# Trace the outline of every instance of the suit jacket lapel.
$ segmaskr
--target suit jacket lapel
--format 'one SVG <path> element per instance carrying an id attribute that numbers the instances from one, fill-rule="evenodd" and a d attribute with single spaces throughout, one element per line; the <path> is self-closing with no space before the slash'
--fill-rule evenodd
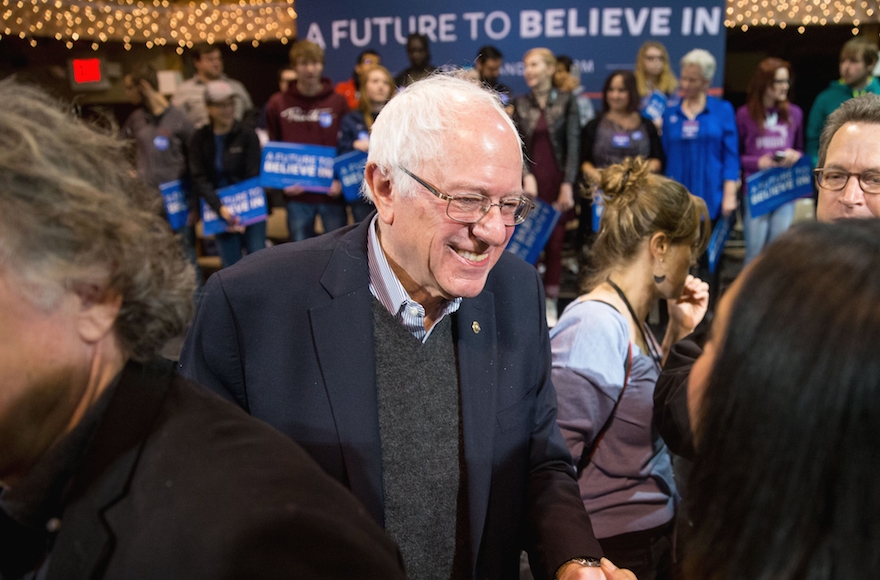
<path id="1" fill-rule="evenodd" d="M 52 551 L 46 580 L 93 577 L 105 564 L 113 550 L 113 533 L 103 513 L 127 493 L 127 485 L 135 468 L 143 444 L 170 385 L 174 366 L 169 360 L 153 365 L 127 364 L 106 411 L 65 496 L 65 510 L 62 517 L 62 527 Z"/>
<path id="2" fill-rule="evenodd" d="M 460 383 L 465 456 L 468 469 L 468 495 L 469 499 L 472 565 L 476 560 L 487 514 L 492 471 L 496 414 L 497 371 L 494 363 L 498 360 L 494 297 L 491 292 L 485 291 L 473 299 L 464 299 L 456 315 L 457 350 L 460 369 Z"/>
<path id="3" fill-rule="evenodd" d="M 321 283 L 331 297 L 330 301 L 308 311 L 318 359 L 330 402 L 344 459 L 350 489 L 379 523 L 384 525 L 381 448 L 379 431 L 372 304 L 373 297 L 369 290 L 369 271 L 366 250 L 368 228 L 371 218 L 367 218 L 361 225 L 344 235 L 340 240 L 321 279 Z"/>

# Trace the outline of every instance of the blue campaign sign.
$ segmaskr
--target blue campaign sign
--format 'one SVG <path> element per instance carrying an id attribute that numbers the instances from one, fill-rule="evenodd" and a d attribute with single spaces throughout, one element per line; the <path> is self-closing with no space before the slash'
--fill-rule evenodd
<path id="1" fill-rule="evenodd" d="M 473 67 L 479 47 L 492 44 L 505 55 L 500 80 L 518 94 L 526 92 L 521 61 L 525 51 L 535 47 L 547 47 L 556 54 L 566 54 L 572 58 L 580 71 L 582 84 L 592 98 L 598 98 L 605 78 L 612 70 L 633 68 L 639 45 L 648 40 L 660 41 L 667 47 L 676 76 L 680 58 L 693 48 L 703 48 L 714 54 L 719 66 L 712 86 L 720 87 L 723 81 L 726 32 L 724 24 L 725 0 L 633 0 L 629 1 L 597 0 L 587 3 L 571 0 L 553 4 L 522 0 L 446 0 L 441 3 L 420 3 L 407 0 L 374 0 L 370 2 L 352 2 L 348 0 L 323 0 L 319 2 L 296 3 L 299 37 L 315 42 L 325 50 L 325 75 L 337 82 L 350 78 L 359 52 L 367 48 L 378 50 L 384 65 L 395 75 L 409 66 L 405 48 L 406 36 L 413 31 L 428 36 L 432 63 L 440 67 Z"/>
<path id="2" fill-rule="evenodd" d="M 260 186 L 280 189 L 292 185 L 300 185 L 310 192 L 325 193 L 330 189 L 334 175 L 333 170 L 336 151 L 334 147 L 276 142 L 269 141 L 263 148 L 261 162 Z"/>
<path id="3" fill-rule="evenodd" d="M 266 195 L 260 184 L 260 177 L 255 177 L 221 189 L 217 190 L 217 194 L 224 206 L 228 208 L 231 213 L 241 219 L 241 225 L 247 226 L 267 219 Z M 202 215 L 204 235 L 213 235 L 224 232 L 229 224 L 218 215 L 206 202 L 202 199 Z"/>
<path id="4" fill-rule="evenodd" d="M 359 198 L 360 190 L 364 177 L 364 170 L 367 158 L 367 153 L 356 150 L 335 158 L 335 171 L 342 185 L 342 193 L 346 200 L 351 203 L 355 201 Z"/>
<path id="5" fill-rule="evenodd" d="M 649 98 L 648 102 L 641 111 L 643 115 L 652 120 L 661 119 L 667 107 L 668 97 L 662 92 L 655 90 Z"/>
<path id="6" fill-rule="evenodd" d="M 534 199 L 536 206 L 532 211 L 526 221 L 518 226 L 510 240 L 506 249 L 531 264 L 536 264 L 544 247 L 561 215 L 554 207 L 538 199 Z"/>
<path id="7" fill-rule="evenodd" d="M 592 196 L 591 215 L 593 232 L 599 233 L 601 220 L 605 208 L 601 190 L 597 188 Z"/>
<path id="8" fill-rule="evenodd" d="M 812 193 L 813 189 L 812 180 L 812 167 L 810 157 L 805 155 L 790 168 L 780 167 L 759 171 L 746 179 L 746 195 L 751 217 L 758 217 L 771 212 L 791 201 Z"/>
<path id="9" fill-rule="evenodd" d="M 188 219 L 189 213 L 184 186 L 180 180 L 164 183 L 159 185 L 162 196 L 167 216 L 171 229 L 175 231 L 185 226 Z"/>
<path id="10" fill-rule="evenodd" d="M 722 253 L 735 223 L 736 219 L 735 213 L 731 213 L 728 217 L 721 216 L 716 223 L 715 227 L 712 232 L 707 249 L 710 273 L 715 273 Z"/>

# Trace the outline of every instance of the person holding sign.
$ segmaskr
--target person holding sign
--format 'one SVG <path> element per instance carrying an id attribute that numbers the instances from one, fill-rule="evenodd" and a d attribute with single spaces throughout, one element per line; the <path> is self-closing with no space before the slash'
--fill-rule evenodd
<path id="1" fill-rule="evenodd" d="M 389 71 L 381 65 L 369 65 L 364 67 L 361 85 L 363 89 L 360 93 L 357 109 L 347 114 L 342 120 L 339 133 L 338 144 L 338 154 L 342 155 L 355 151 L 368 152 L 370 135 L 374 121 L 385 105 L 397 92 L 397 87 Z M 363 221 L 375 207 L 364 199 L 360 198 L 350 205 L 355 222 Z"/>
<path id="2" fill-rule="evenodd" d="M 658 130 L 662 129 L 663 115 L 670 99 L 678 100 L 676 92 L 678 83 L 670 67 L 668 52 L 662 43 L 655 41 L 647 41 L 639 48 L 634 73 L 640 100 L 640 113 L 652 120 Z"/>
<path id="3" fill-rule="evenodd" d="M 317 44 L 304 40 L 295 43 L 289 52 L 290 61 L 297 74 L 297 80 L 290 84 L 286 92 L 273 94 L 267 105 L 267 129 L 270 140 L 305 145 L 315 145 L 336 148 L 341 119 L 349 111 L 346 98 L 335 92 L 331 79 L 322 76 L 324 65 L 324 52 Z M 329 188 L 316 188 L 295 184 L 284 187 L 289 232 L 292 241 L 303 240 L 315 236 L 315 218 L 320 215 L 324 232 L 328 232 L 346 225 L 347 219 L 340 180 L 333 179 Z"/>
<path id="4" fill-rule="evenodd" d="M 606 557 L 633 571 L 640 580 L 671 579 L 673 525 L 677 497 L 669 450 L 652 425 L 653 391 L 666 353 L 675 342 L 692 332 L 707 311 L 708 285 L 687 273 L 708 242 L 707 213 L 704 201 L 690 193 L 680 184 L 651 172 L 651 164 L 643 159 L 632 158 L 601 171 L 599 183 L 606 204 L 598 237 L 590 249 L 582 277 L 584 294 L 567 307 L 550 333 L 553 357 L 552 377 L 560 402 L 557 420 L 577 467 L 581 496 Z M 645 321 L 654 303 L 661 298 L 668 300 L 669 322 L 662 344 L 658 344 Z"/>
<path id="5" fill-rule="evenodd" d="M 740 174 L 739 148 L 734 109 L 729 102 L 709 96 L 707 92 L 716 70 L 716 59 L 706 50 L 694 49 L 681 58 L 681 73 L 682 101 L 677 105 L 668 107 L 665 111 L 661 141 L 667 157 L 665 175 L 683 184 L 690 192 L 704 199 L 714 228 L 720 218 L 731 221 L 738 204 L 737 191 Z M 713 299 L 720 288 L 720 267 L 711 268 L 708 255 L 704 254 L 700 261 L 700 276 L 710 282 Z"/>
<path id="6" fill-rule="evenodd" d="M 736 121 L 740 141 L 741 161 L 744 181 L 756 172 L 775 167 L 791 167 L 803 156 L 803 111 L 796 105 L 787 101 L 791 82 L 791 65 L 786 61 L 773 57 L 762 60 L 749 82 L 747 103 L 737 110 Z M 753 260 L 766 245 L 789 228 L 794 218 L 794 200 L 764 215 L 752 216 L 748 203 L 743 203 L 743 224 L 746 247 L 745 264 Z M 744 187 L 743 195 L 748 196 L 748 188 Z"/>
<path id="7" fill-rule="evenodd" d="M 234 111 L 235 94 L 232 85 L 222 80 L 208 82 L 205 89 L 205 100 L 210 122 L 195 133 L 190 144 L 190 171 L 193 190 L 221 218 L 228 224 L 226 232 L 216 234 L 217 245 L 223 267 L 228 267 L 241 259 L 243 250 L 250 254 L 264 248 L 266 243 L 266 221 L 262 220 L 246 226 L 241 226 L 240 219 L 232 209 L 226 206 L 217 194 L 217 190 L 258 176 L 260 172 L 260 144 L 256 133 L 235 120 Z"/>
<path id="8" fill-rule="evenodd" d="M 514 99 L 513 119 L 523 139 L 529 161 L 523 168 L 523 188 L 527 196 L 540 198 L 563 214 L 553 231 L 544 250 L 544 284 L 547 297 L 546 309 L 551 326 L 556 320 L 562 268 L 561 256 L 564 242 L 566 214 L 574 205 L 573 185 L 577 178 L 580 123 L 576 100 L 570 92 L 560 91 L 552 86 L 557 63 L 554 54 L 547 48 L 533 48 L 524 55 L 524 78 L 531 92 Z"/>
<path id="9" fill-rule="evenodd" d="M 617 70 L 606 79 L 603 89 L 603 110 L 599 117 L 590 121 L 581 132 L 580 158 L 582 175 L 590 186 L 599 182 L 599 169 L 622 162 L 627 157 L 640 156 L 648 160 L 651 171 L 655 173 L 661 172 L 665 158 L 656 128 L 650 119 L 640 114 L 638 108 L 639 101 L 634 75 L 629 71 Z M 594 233 L 594 208 L 597 212 L 602 206 L 593 207 L 591 196 L 580 196 L 581 217 L 578 230 L 578 240 L 588 243 Z"/>

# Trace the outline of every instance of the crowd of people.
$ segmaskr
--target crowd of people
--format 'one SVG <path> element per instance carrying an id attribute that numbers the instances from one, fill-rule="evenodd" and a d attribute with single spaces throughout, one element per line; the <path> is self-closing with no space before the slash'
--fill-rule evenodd
<path id="1" fill-rule="evenodd" d="M 717 63 L 700 48 L 685 54 L 676 80 L 663 44 L 646 42 L 633 72 L 618 69 L 607 77 L 596 116 L 569 61 L 539 47 L 523 55 L 527 94 L 516 96 L 498 82 L 502 54 L 486 46 L 470 75 L 435 72 L 426 38 L 414 33 L 406 43 L 411 66 L 394 78 L 373 49 L 360 53 L 351 79 L 335 84 L 323 75 L 323 51 L 308 40 L 294 43 L 278 88 L 257 118 L 244 86 L 225 76 L 218 48 L 196 49 L 196 74 L 169 100 L 159 92 L 156 70 L 139 65 L 124 80 L 137 109 L 123 126 L 123 140 L 88 126 L 39 89 L 0 81 L 0 281 L 0 483 L 0 578 L 348 578 L 600 580 L 870 578 L 880 576 L 880 490 L 869 467 L 880 463 L 880 370 L 871 336 L 880 335 L 880 277 L 869 252 L 879 249 L 880 175 L 880 100 L 869 72 L 878 49 L 859 36 L 841 50 L 840 80 L 819 97 L 804 134 L 802 109 L 788 101 L 792 66 L 776 57 L 760 61 L 742 109 L 708 94 Z M 366 152 L 361 200 L 346 205 L 339 179 L 326 191 L 295 185 L 268 194 L 286 211 L 292 243 L 266 249 L 266 223 L 242 224 L 217 190 L 259 176 L 262 139 Z M 741 201 L 743 181 L 759 171 L 799 164 L 815 138 L 817 221 L 793 227 L 790 203 L 753 217 Z M 718 282 L 705 260 L 712 230 L 742 205 L 748 264 L 717 304 Z M 578 204 L 599 226 L 584 239 L 578 298 L 557 316 L 563 234 Z M 545 249 L 541 271 L 505 250 L 517 226 L 527 221 L 538 199 L 563 214 Z M 201 201 L 228 224 L 215 240 L 224 265 L 197 294 L 192 231 Z M 188 179 L 189 219 L 170 228 L 156 190 Z M 660 299 L 667 301 L 668 323 L 657 337 L 645 321 Z M 177 365 L 158 356 L 166 340 L 187 334 Z"/>

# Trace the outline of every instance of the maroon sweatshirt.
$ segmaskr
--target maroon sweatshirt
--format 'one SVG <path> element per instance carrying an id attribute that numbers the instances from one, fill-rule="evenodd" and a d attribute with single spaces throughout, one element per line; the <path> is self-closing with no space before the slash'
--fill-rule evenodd
<path id="1" fill-rule="evenodd" d="M 315 96 L 305 96 L 299 93 L 295 82 L 290 84 L 287 92 L 274 94 L 268 102 L 266 112 L 266 123 L 270 140 L 294 143 L 328 146 L 336 149 L 339 126 L 342 118 L 349 110 L 345 97 L 334 92 L 334 88 L 330 79 L 323 77 L 321 89 Z M 305 193 L 295 197 L 296 201 L 311 203 L 344 203 L 343 197 L 331 198 L 325 194 Z"/>

